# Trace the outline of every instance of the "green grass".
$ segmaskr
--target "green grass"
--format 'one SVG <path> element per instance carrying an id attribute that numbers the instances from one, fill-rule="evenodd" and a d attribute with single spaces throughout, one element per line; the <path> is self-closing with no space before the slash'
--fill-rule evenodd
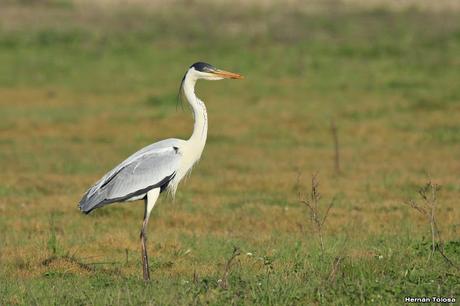
<path id="1" fill-rule="evenodd" d="M 458 12 L 364 10 L 339 7 L 332 11 L 310 12 L 307 8 L 253 7 L 240 8 L 221 4 L 185 4 L 155 9 L 89 9 L 82 12 L 70 1 L 21 2 L 0 5 L 0 263 L 0 305 L 144 304 L 243 304 L 266 305 L 319 304 L 329 305 L 402 304 L 405 296 L 460 296 L 459 272 L 437 253 L 429 260 L 431 244 L 429 223 L 406 204 L 430 178 L 442 186 L 438 196 L 437 217 L 445 243 L 445 253 L 455 264 L 460 265 L 459 233 L 460 159 L 460 107 L 460 28 Z M 143 210 L 142 203 L 112 205 L 84 217 L 75 207 L 86 188 L 113 166 L 139 148 L 160 139 L 170 137 L 188 138 L 192 127 L 192 116 L 177 105 L 177 88 L 187 67 L 198 59 L 247 76 L 244 81 L 200 82 L 196 92 L 207 103 L 210 123 L 209 137 L 202 160 L 179 190 L 175 201 L 162 198 L 152 214 L 148 240 L 152 279 L 148 284 L 141 280 L 139 233 Z M 311 175 L 318 172 L 323 204 L 336 200 L 325 225 L 325 250 L 323 254 L 306 208 L 299 201 L 298 192 L 307 193 Z M 338 125 L 342 171 L 338 176 L 334 171 L 331 119 Z M 225 287 L 225 266 L 235 246 L 242 250 L 230 267 Z"/>

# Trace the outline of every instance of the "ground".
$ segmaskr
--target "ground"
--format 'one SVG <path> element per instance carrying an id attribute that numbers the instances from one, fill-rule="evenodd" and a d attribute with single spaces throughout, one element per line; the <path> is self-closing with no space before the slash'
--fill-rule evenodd
<path id="1" fill-rule="evenodd" d="M 404 303 L 404 297 L 443 296 L 460 298 L 460 211 L 458 201 L 460 194 L 460 11 L 416 8 L 357 7 L 336 3 L 319 10 L 292 1 L 293 5 L 232 6 L 225 2 L 180 1 L 174 6 L 95 6 L 63 0 L 43 1 L 8 1 L 0 5 L 0 257 L 0 305 L 81 304 L 249 304 L 262 305 L 307 304 L 343 305 Z M 179 189 L 175 200 L 162 197 L 153 212 L 148 231 L 152 282 L 142 282 L 139 233 L 143 214 L 143 202 L 108 206 L 88 216 L 79 213 L 77 203 L 88 187 L 132 152 L 157 140 L 170 137 L 189 138 L 194 120 L 187 106 L 178 104 L 178 85 L 188 66 L 196 61 L 205 61 L 223 69 L 244 74 L 245 81 L 199 82 L 196 93 L 208 104 L 209 136 L 202 159 Z M 431 253 L 432 241 L 429 220 L 408 204 L 412 200 L 423 206 L 419 190 L 429 181 L 442 187 L 437 191 L 435 217 L 441 232 L 442 252 Z M 321 214 L 334 201 L 322 229 L 323 249 L 308 207 L 300 200 L 308 198 L 314 174 L 319 182 Z M 336 171 L 332 123 L 337 126 L 340 172 Z"/>

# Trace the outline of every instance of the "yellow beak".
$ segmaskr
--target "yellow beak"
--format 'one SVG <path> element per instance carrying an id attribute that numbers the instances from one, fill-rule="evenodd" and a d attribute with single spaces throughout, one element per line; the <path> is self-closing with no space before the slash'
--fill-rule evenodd
<path id="1" fill-rule="evenodd" d="M 236 79 L 244 79 L 244 76 L 243 76 L 239 74 L 226 71 L 218 69 L 212 72 L 214 73 L 214 74 L 221 77 L 225 78 Z"/>

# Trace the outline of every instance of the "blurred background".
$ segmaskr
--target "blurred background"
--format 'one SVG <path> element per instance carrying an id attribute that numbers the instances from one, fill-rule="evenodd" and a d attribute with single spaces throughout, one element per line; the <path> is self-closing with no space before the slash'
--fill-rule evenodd
<path id="1" fill-rule="evenodd" d="M 0 304 L 71 303 L 238 303 L 270 304 L 316 303 L 337 304 L 395 303 L 395 296 L 419 294 L 459 294 L 458 271 L 438 256 L 433 256 L 436 264 L 426 265 L 431 245 L 430 223 L 407 204 L 412 200 L 423 203 L 418 191 L 430 181 L 442 186 L 436 195 L 436 214 L 447 256 L 455 262 L 460 258 L 460 206 L 460 1 L 382 0 L 278 1 L 274 0 L 220 1 L 2 0 L 0 4 L 0 266 Z M 245 75 L 245 81 L 199 82 L 196 93 L 207 104 L 209 120 L 208 142 L 201 160 L 189 179 L 181 185 L 175 201 L 162 199 L 152 215 L 149 233 L 155 285 L 141 284 L 138 233 L 144 207 L 141 203 L 110 206 L 87 216 L 80 215 L 76 205 L 86 188 L 134 151 L 157 140 L 172 137 L 189 138 L 194 120 L 186 107 L 178 105 L 177 95 L 181 78 L 190 65 L 198 60 Z M 308 208 L 299 201 L 309 196 L 312 174 L 317 174 L 323 206 L 334 201 L 323 230 L 325 247 L 320 249 Z M 234 245 L 242 250 L 225 289 L 219 284 Z"/>

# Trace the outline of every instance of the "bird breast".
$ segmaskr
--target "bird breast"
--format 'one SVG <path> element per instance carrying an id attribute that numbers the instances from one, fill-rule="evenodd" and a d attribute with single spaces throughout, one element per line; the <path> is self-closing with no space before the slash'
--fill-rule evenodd
<path id="1" fill-rule="evenodd" d="M 204 149 L 205 139 L 201 143 L 191 141 L 187 141 L 179 148 L 179 152 L 182 156 L 180 164 L 173 179 L 168 186 L 168 191 L 174 196 L 178 186 L 182 179 L 188 175 L 191 171 L 193 167 L 199 160 Z"/>

